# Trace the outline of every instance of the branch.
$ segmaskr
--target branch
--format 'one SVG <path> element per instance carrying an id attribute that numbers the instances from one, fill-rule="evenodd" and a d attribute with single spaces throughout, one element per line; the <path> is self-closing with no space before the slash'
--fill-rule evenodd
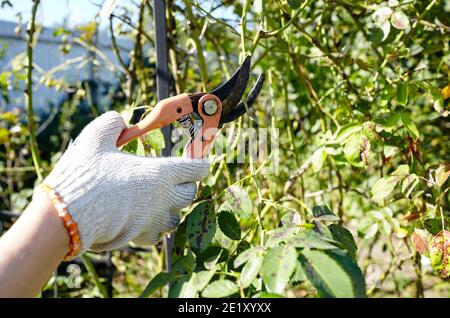
<path id="1" fill-rule="evenodd" d="M 27 115 L 28 125 L 28 129 L 30 136 L 30 146 L 34 167 L 39 180 L 42 180 L 42 171 L 40 158 L 39 151 L 36 139 L 34 115 L 33 104 L 33 84 L 32 80 L 33 64 L 33 58 L 34 36 L 36 29 L 35 25 L 36 15 L 40 0 L 33 0 L 33 5 L 32 9 L 31 18 L 28 25 L 27 32 L 27 58 L 26 81 L 26 86 L 25 95 Z"/>
<path id="2" fill-rule="evenodd" d="M 192 33 L 192 39 L 195 45 L 198 57 L 198 61 L 202 83 L 202 89 L 206 92 L 206 85 L 208 76 L 207 75 L 207 68 L 202 47 L 201 42 L 199 37 L 200 33 L 198 30 L 196 21 L 194 16 L 189 2 L 185 0 L 186 6 L 186 14 L 189 21 Z"/>

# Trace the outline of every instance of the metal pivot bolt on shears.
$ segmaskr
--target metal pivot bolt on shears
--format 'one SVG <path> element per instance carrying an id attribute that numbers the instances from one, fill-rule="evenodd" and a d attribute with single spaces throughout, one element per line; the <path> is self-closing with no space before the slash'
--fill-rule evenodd
<path id="1" fill-rule="evenodd" d="M 191 139 L 186 148 L 186 156 L 193 158 L 203 158 L 207 156 L 219 128 L 224 124 L 232 121 L 238 118 L 246 112 L 253 104 L 260 92 L 264 81 L 263 73 L 258 77 L 257 81 L 244 102 L 241 100 L 248 83 L 250 72 L 251 57 L 247 56 L 239 68 L 228 81 L 219 86 L 209 93 L 199 93 L 189 94 L 185 93 L 165 99 L 159 102 L 149 114 L 141 121 L 135 125 L 124 130 L 117 141 L 117 146 L 119 147 L 140 136 L 150 131 L 170 124 L 177 121 L 179 125 L 189 131 Z M 196 126 L 193 120 L 193 113 L 201 118 L 202 122 L 202 127 Z"/>

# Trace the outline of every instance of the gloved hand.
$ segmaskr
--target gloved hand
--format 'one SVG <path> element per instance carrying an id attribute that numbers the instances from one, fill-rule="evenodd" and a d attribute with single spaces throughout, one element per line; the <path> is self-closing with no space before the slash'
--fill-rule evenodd
<path id="1" fill-rule="evenodd" d="M 89 249 L 95 251 L 103 251 L 125 246 L 130 240 L 140 245 L 152 245 L 158 243 L 163 233 L 173 230 L 180 221 L 179 210 L 191 204 L 196 194 L 196 182 L 208 175 L 209 163 L 205 160 L 176 157 L 170 158 L 157 158 L 141 157 L 121 152 L 116 147 L 116 141 L 126 125 L 121 116 L 116 112 L 107 112 L 89 124 L 68 148 L 44 182 L 56 191 L 67 206 L 68 212 L 77 224 L 82 245 L 81 254 Z"/>

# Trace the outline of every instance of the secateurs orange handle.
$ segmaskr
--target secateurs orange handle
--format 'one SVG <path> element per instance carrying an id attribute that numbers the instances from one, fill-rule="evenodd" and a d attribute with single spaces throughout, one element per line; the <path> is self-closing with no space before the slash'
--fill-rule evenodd
<path id="1" fill-rule="evenodd" d="M 203 158 L 207 156 L 216 135 L 221 125 L 234 120 L 244 114 L 253 104 L 260 92 L 264 79 L 262 73 L 244 102 L 241 100 L 248 83 L 250 72 L 250 57 L 248 56 L 230 79 L 209 93 L 182 94 L 165 99 L 159 102 L 149 114 L 141 121 L 137 124 L 124 130 L 120 136 L 117 142 L 118 147 L 122 146 L 132 140 L 150 131 L 170 124 L 177 121 L 181 127 L 185 128 L 190 135 L 191 139 L 185 149 L 187 156 L 193 158 Z M 201 118 L 202 123 L 201 127 L 196 126 L 193 120 L 194 114 Z"/>

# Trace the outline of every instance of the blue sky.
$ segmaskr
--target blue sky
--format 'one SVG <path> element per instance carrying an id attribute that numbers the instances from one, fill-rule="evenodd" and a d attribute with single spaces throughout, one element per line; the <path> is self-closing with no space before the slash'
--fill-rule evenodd
<path id="1" fill-rule="evenodd" d="M 100 11 L 100 7 L 106 0 L 40 0 L 41 2 L 38 10 L 37 17 L 39 24 L 48 27 L 60 25 L 67 21 L 67 26 L 71 27 L 93 21 L 95 17 Z M 30 16 L 32 4 L 32 0 L 9 0 L 13 4 L 13 8 L 6 6 L 0 9 L 0 20 L 4 20 L 14 22 L 18 22 L 17 13 L 22 14 L 23 22 L 27 22 Z M 232 6 L 227 9 L 220 8 L 212 14 L 218 17 L 233 17 Z M 132 11 L 138 9 L 128 0 L 120 0 L 118 3 L 124 5 L 127 9 Z M 101 25 L 102 28 L 107 27 L 107 23 L 105 20 Z M 209 6 L 214 7 L 216 1 L 211 1 Z"/>
<path id="2" fill-rule="evenodd" d="M 41 0 L 41 4 L 37 16 L 39 23 L 45 26 L 52 26 L 60 24 L 66 20 L 70 26 L 85 23 L 93 20 L 95 16 L 100 10 L 95 4 L 103 4 L 103 0 Z M 28 20 L 30 14 L 32 2 L 31 0 L 12 0 L 13 8 L 6 6 L 4 9 L 0 8 L 0 20 L 16 22 L 18 21 L 16 16 L 17 12 L 22 14 L 24 22 Z"/>

